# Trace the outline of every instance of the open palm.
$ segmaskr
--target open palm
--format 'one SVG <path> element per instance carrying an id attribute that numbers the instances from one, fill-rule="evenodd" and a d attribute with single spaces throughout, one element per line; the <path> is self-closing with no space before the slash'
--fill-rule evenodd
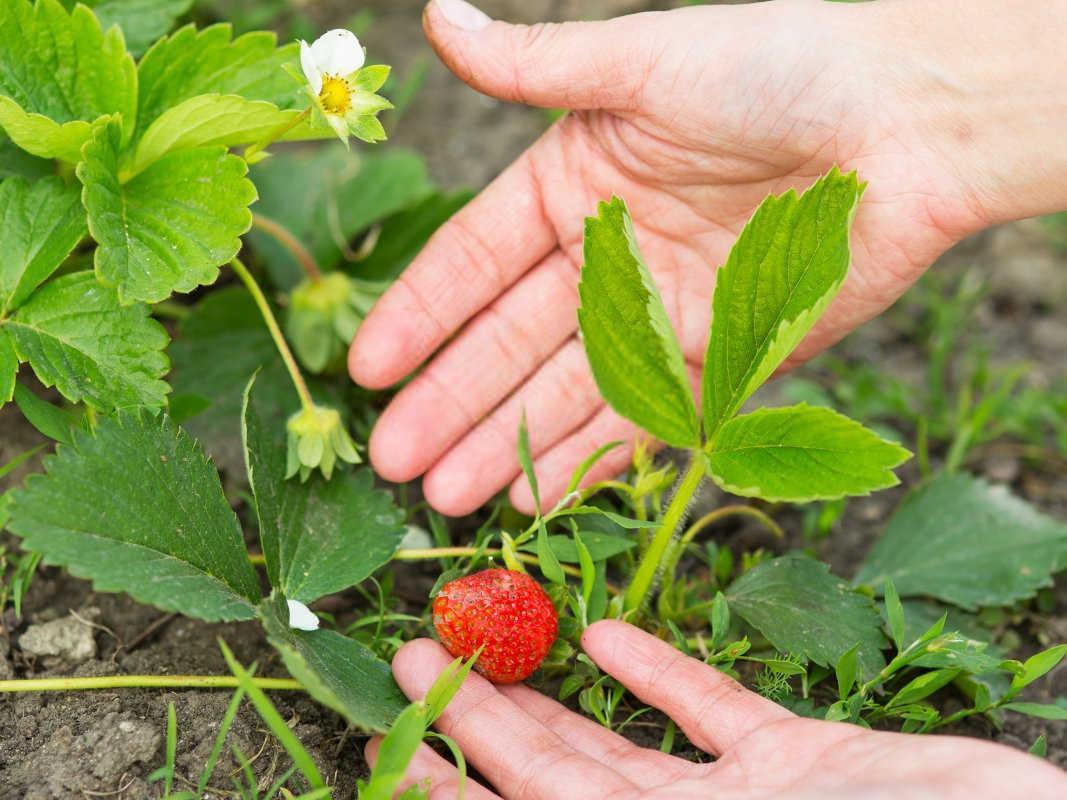
<path id="1" fill-rule="evenodd" d="M 667 712 L 694 744 L 717 758 L 713 763 L 699 764 L 640 747 L 524 685 L 496 687 L 473 673 L 439 720 L 438 727 L 453 738 L 497 792 L 468 782 L 465 796 L 471 800 L 553 800 L 560 798 L 761 800 L 765 798 L 906 798 L 910 800 L 991 797 L 1039 800 L 1064 797 L 1067 790 L 1067 775 L 1034 757 L 991 743 L 957 737 L 921 736 L 875 732 L 853 725 L 801 718 L 743 687 L 723 674 L 628 624 L 607 620 L 590 626 L 583 637 L 583 646 L 600 667 L 623 683 L 643 702 Z M 394 659 L 394 675 L 409 697 L 422 697 L 451 658 L 439 645 L 426 639 L 407 644 Z M 456 798 L 459 779 L 454 767 L 424 744 L 408 769 L 409 783 L 429 782 L 431 800 Z M 367 752 L 372 762 L 379 743 L 372 741 Z"/>
<path id="2" fill-rule="evenodd" d="M 873 8 L 784 1 L 748 6 L 690 8 L 673 12 L 641 14 L 601 23 L 519 27 L 496 22 L 477 32 L 456 28 L 432 2 L 425 17 L 428 35 L 444 61 L 471 86 L 496 97 L 572 110 L 438 233 L 366 321 L 353 346 L 349 364 L 357 382 L 381 388 L 401 380 L 447 343 L 386 410 L 371 440 L 371 458 L 383 477 L 403 482 L 424 473 L 428 501 L 447 514 L 468 513 L 513 481 L 512 501 L 527 512 L 534 504 L 517 459 L 515 443 L 521 415 L 527 414 L 542 496 L 550 504 L 562 494 L 571 470 L 596 447 L 613 439 L 632 439 L 632 426 L 603 406 L 576 334 L 577 283 L 584 218 L 614 193 L 629 203 L 640 243 L 694 373 L 704 358 L 715 272 L 746 221 L 766 194 L 808 185 L 837 163 L 869 182 L 853 234 L 854 267 L 836 303 L 789 362 L 806 359 L 890 305 L 943 250 L 984 223 L 961 181 L 908 105 L 908 96 L 921 89 L 922 75 L 903 74 L 888 82 L 881 73 L 893 57 L 879 46 Z M 586 476 L 590 482 L 622 470 L 630 455 L 620 447 Z"/>

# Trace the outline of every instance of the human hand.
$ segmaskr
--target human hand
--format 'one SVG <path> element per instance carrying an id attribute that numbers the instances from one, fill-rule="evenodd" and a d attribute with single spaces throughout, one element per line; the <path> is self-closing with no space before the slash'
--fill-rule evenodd
<path id="1" fill-rule="evenodd" d="M 996 82 L 1019 72 L 1035 97 L 1058 70 L 1030 62 L 1037 47 L 1004 43 L 1064 27 L 1066 0 L 997 14 L 997 2 L 835 4 L 797 0 L 641 14 L 605 22 L 523 27 L 492 21 L 469 8 L 451 23 L 445 13 L 457 0 L 433 0 L 425 11 L 426 34 L 446 64 L 477 90 L 503 99 L 573 110 L 440 231 L 365 321 L 349 354 L 352 376 L 367 387 L 384 388 L 407 376 L 448 341 L 384 412 L 370 442 L 371 460 L 385 478 L 406 482 L 425 472 L 424 493 L 434 507 L 447 514 L 469 513 L 510 483 L 513 504 L 530 513 L 534 502 L 516 457 L 516 432 L 525 409 L 543 501 L 550 505 L 561 496 L 573 467 L 607 440 L 632 438 L 634 428 L 603 405 L 576 334 L 577 271 L 581 263 L 582 223 L 598 201 L 618 193 L 630 205 L 636 232 L 692 370 L 699 370 L 706 343 L 715 270 L 758 203 L 769 193 L 806 186 L 836 163 L 870 183 L 853 228 L 853 268 L 835 303 L 786 365 L 803 361 L 890 305 L 949 245 L 994 221 L 1036 213 L 1061 201 L 1049 153 L 1031 152 L 1051 126 L 1047 114 L 1021 113 L 1013 94 L 996 93 Z M 586 483 L 621 472 L 631 454 L 619 447 L 590 470 Z M 1063 100 L 1063 89 L 1048 89 L 1042 109 Z M 1021 130 L 1032 118 L 1041 134 Z"/>
<path id="2" fill-rule="evenodd" d="M 623 622 L 605 621 L 590 626 L 581 639 L 588 655 L 644 702 L 667 713 L 694 744 L 717 758 L 713 763 L 697 764 L 656 751 L 642 748 L 524 685 L 495 686 L 473 672 L 436 724 L 439 729 L 456 740 L 467 758 L 495 787 L 497 793 L 468 780 L 465 797 L 472 799 L 605 798 L 756 800 L 760 798 L 893 798 L 949 800 L 983 798 L 1040 800 L 1067 797 L 1067 774 L 1034 757 L 997 744 L 958 737 L 908 735 L 871 731 L 854 725 L 801 718 L 743 687 L 719 671 L 684 655 L 668 644 Z M 409 698 L 421 698 L 452 657 L 430 639 L 406 643 L 393 660 L 394 675 Z M 457 796 L 458 776 L 454 767 L 423 744 L 410 764 L 407 784 L 429 781 L 431 800 L 448 800 Z M 370 762 L 375 760 L 379 740 L 372 740 L 367 749 Z"/>

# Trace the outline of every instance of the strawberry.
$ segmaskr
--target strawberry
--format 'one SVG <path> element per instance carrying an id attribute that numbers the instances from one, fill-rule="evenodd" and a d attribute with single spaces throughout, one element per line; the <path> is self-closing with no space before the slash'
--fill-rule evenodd
<path id="1" fill-rule="evenodd" d="M 550 599 L 538 583 L 526 573 L 498 568 L 485 570 L 450 582 L 443 586 L 433 603 L 434 624 L 443 646 L 454 656 L 468 658 L 484 645 L 475 668 L 493 683 L 514 683 L 526 679 L 540 666 L 556 638 L 558 630 L 558 615 Z"/>

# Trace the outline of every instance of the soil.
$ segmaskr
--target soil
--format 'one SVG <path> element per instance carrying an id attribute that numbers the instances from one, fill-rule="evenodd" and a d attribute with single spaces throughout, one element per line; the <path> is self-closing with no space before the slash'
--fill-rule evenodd
<path id="1" fill-rule="evenodd" d="M 178 718 L 177 788 L 188 788 L 206 760 L 229 699 L 228 691 L 127 691 L 0 695 L 0 800 L 51 800 L 104 797 L 133 800 L 160 796 L 161 790 L 146 780 L 163 761 L 167 703 L 174 703 Z M 285 674 L 255 624 L 213 625 L 166 615 L 121 596 L 94 593 L 87 584 L 48 568 L 35 579 L 19 620 L 10 609 L 0 622 L 0 678 L 130 674 L 223 674 L 227 671 L 216 641 L 222 636 L 243 663 L 259 662 L 259 675 Z M 402 75 L 423 59 L 430 63 L 424 90 L 399 129 L 394 143 L 425 153 L 433 175 L 445 186 L 483 186 L 549 124 L 546 113 L 487 100 L 463 86 L 436 63 L 422 39 L 419 18 L 422 0 L 376 0 L 360 4 L 374 10 L 374 55 L 395 65 Z M 954 276 L 971 267 L 990 278 L 990 294 L 978 310 L 977 324 L 987 332 L 995 361 L 1033 363 L 1032 379 L 1043 385 L 1064 377 L 1063 356 L 1067 346 L 1067 257 L 1053 249 L 1038 222 L 1025 222 L 988 232 L 965 243 L 944 258 L 940 270 Z M 348 732 L 340 719 L 300 694 L 276 693 L 272 698 L 343 800 L 354 797 L 356 780 L 366 772 L 361 735 Z M 1010 449 L 986 448 L 969 467 L 995 480 L 1004 481 L 1049 513 L 1067 521 L 1067 472 L 1060 466 L 1026 462 Z M 838 574 L 850 575 L 899 499 L 902 489 L 851 502 L 831 537 L 816 544 Z M 837 353 L 879 364 L 889 374 L 920 381 L 924 367 L 922 357 L 891 317 L 870 324 L 841 345 Z M 613 15 L 663 5 L 634 0 L 486 0 L 481 4 L 490 14 L 521 21 Z M 56 656 L 28 656 L 18 641 L 29 626 L 67 617 L 73 613 L 91 625 L 95 655 L 77 664 Z M 229 740 L 252 759 L 261 790 L 288 767 L 286 758 L 247 703 L 238 716 Z M 1011 715 L 1000 732 L 980 720 L 959 731 L 1026 749 L 1042 733 L 1047 734 L 1050 759 L 1067 767 L 1067 726 Z M 1019 627 L 1024 650 L 1067 639 L 1067 582 L 1062 580 L 1050 599 L 1053 613 Z M 43 441 L 12 407 L 0 411 L 0 464 Z M 1030 691 L 1030 699 L 1047 702 L 1067 694 L 1067 667 L 1062 666 Z M 353 11 L 347 0 L 315 4 L 309 12 L 322 27 L 345 23 Z M 235 762 L 226 752 L 216 773 L 211 798 L 231 796 Z M 720 534 L 742 545 L 776 547 L 758 528 L 741 525 Z M 634 740 L 656 747 L 661 730 L 652 717 L 643 717 L 626 731 Z M 40 465 L 32 461 L 0 483 L 0 491 L 16 483 Z M 787 513 L 781 520 L 794 537 L 800 529 L 799 516 Z M 697 756 L 683 741 L 675 752 Z"/>

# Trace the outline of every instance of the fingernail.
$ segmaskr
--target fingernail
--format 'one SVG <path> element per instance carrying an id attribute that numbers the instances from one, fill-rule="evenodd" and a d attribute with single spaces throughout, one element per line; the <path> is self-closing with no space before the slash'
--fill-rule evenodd
<path id="1" fill-rule="evenodd" d="M 478 31 L 483 29 L 491 23 L 492 19 L 482 11 L 464 0 L 434 0 L 439 10 L 452 25 L 467 31 Z"/>

